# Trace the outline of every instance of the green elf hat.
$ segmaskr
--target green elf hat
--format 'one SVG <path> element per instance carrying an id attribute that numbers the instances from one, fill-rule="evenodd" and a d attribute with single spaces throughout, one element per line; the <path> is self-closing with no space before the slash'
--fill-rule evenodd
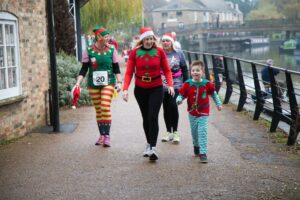
<path id="1" fill-rule="evenodd" d="M 99 33 L 101 36 L 104 36 L 108 34 L 109 34 L 111 33 L 102 26 L 98 26 L 94 28 L 93 31 L 96 37 Z"/>

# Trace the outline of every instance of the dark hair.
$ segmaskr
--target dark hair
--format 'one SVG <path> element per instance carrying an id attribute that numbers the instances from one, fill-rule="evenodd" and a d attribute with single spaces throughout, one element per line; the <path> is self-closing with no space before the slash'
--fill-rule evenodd
<path id="1" fill-rule="evenodd" d="M 200 66 L 201 70 L 203 70 L 204 72 L 205 68 L 204 70 L 204 65 L 202 61 L 198 60 L 196 60 L 192 62 L 190 66 L 191 69 L 193 66 Z"/>

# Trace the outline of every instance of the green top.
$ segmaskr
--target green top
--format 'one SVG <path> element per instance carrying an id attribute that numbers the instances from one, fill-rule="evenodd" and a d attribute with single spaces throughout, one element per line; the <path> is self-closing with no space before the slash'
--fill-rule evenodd
<path id="1" fill-rule="evenodd" d="M 112 63 L 113 59 L 114 47 L 110 47 L 102 51 L 98 49 L 97 49 L 94 45 L 87 48 L 87 51 L 91 64 L 89 67 L 88 80 L 88 86 L 92 88 L 102 88 L 107 85 L 102 85 L 98 86 L 94 84 L 93 79 L 93 73 L 96 71 L 107 71 L 108 73 L 108 85 L 114 84 L 116 83 L 116 79 L 114 73 L 113 75 L 113 70 Z"/>
<path id="2" fill-rule="evenodd" d="M 187 82 L 191 85 L 189 86 L 196 86 L 197 88 L 201 86 L 206 86 L 206 84 L 210 81 L 206 79 L 201 79 L 203 80 L 199 82 L 195 82 L 191 79 L 189 79 L 185 82 Z"/>

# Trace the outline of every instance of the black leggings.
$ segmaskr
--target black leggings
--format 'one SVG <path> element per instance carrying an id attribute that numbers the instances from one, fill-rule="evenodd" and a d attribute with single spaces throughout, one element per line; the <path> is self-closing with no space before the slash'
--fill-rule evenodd
<path id="1" fill-rule="evenodd" d="M 178 95 L 178 89 L 175 89 L 175 96 L 173 97 L 166 91 L 164 94 L 163 102 L 164 118 L 165 124 L 168 132 L 176 132 L 178 127 L 178 123 L 179 117 L 178 107 L 176 101 L 176 99 Z"/>
<path id="2" fill-rule="evenodd" d="M 136 99 L 138 103 L 143 119 L 143 126 L 147 142 L 151 147 L 155 147 L 157 142 L 158 134 L 159 130 L 158 119 L 160 109 L 163 99 L 163 87 L 161 86 L 153 88 L 147 89 L 136 86 L 135 85 L 134 94 Z"/>

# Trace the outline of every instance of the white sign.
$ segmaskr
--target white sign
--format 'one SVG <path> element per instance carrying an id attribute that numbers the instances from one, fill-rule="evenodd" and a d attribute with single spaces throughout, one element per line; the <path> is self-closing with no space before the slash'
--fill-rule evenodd
<path id="1" fill-rule="evenodd" d="M 96 71 L 94 72 L 93 73 L 93 84 L 96 86 L 104 86 L 108 85 L 108 71 Z"/>

